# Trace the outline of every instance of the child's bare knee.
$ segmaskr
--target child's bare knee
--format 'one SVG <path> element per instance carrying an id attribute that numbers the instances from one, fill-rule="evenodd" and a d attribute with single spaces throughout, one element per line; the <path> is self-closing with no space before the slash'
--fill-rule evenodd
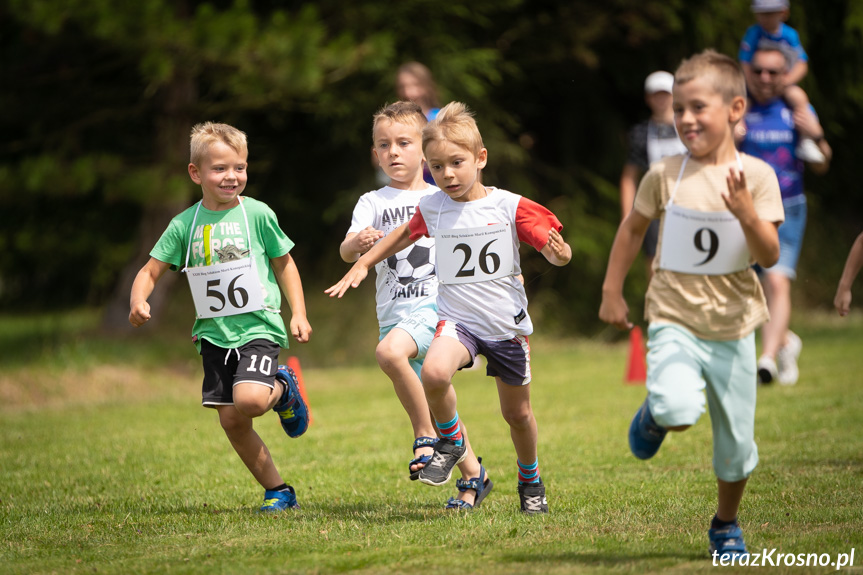
<path id="1" fill-rule="evenodd" d="M 787 103 L 793 108 L 801 108 L 809 105 L 809 99 L 805 91 L 797 85 L 789 85 L 783 91 L 783 95 Z"/>
<path id="2" fill-rule="evenodd" d="M 258 417 L 266 413 L 269 410 L 268 401 L 262 401 L 256 398 L 248 398 L 239 402 L 235 401 L 235 406 L 240 413 L 247 417 L 252 418 Z"/>
<path id="3" fill-rule="evenodd" d="M 450 377 L 446 370 L 424 364 L 421 373 L 421 378 L 424 389 L 428 391 L 438 391 L 447 387 L 451 384 Z"/>
<path id="4" fill-rule="evenodd" d="M 395 363 L 398 359 L 398 351 L 384 338 L 377 346 L 375 352 L 376 360 L 381 368 L 385 368 Z"/>
<path id="5" fill-rule="evenodd" d="M 529 405 L 509 408 L 502 408 L 501 412 L 504 419 L 511 427 L 521 428 L 529 425 L 533 419 L 532 411 Z"/>
<path id="6" fill-rule="evenodd" d="M 234 405 L 238 412 L 247 417 L 252 418 L 261 416 L 269 410 L 272 388 L 263 385 L 248 383 L 239 384 L 234 387 Z"/>

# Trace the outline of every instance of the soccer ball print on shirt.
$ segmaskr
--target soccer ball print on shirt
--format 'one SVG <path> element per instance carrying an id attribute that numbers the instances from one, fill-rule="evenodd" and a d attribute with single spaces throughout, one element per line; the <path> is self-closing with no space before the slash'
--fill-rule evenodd
<path id="1" fill-rule="evenodd" d="M 410 297 L 422 294 L 424 281 L 434 277 L 435 271 L 434 259 L 435 253 L 434 242 L 429 238 L 424 238 L 415 244 L 388 258 L 384 262 L 388 269 L 386 284 L 390 291 L 393 299 L 400 297 Z"/>

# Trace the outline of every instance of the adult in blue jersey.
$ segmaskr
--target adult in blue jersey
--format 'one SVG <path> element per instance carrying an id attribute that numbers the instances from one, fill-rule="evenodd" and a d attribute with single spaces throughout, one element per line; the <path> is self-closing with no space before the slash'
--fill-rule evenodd
<path id="1" fill-rule="evenodd" d="M 758 380 L 764 384 L 775 381 L 787 385 L 795 385 L 799 376 L 797 361 L 802 345 L 800 338 L 788 329 L 791 313 L 791 281 L 796 278 L 796 268 L 802 244 L 807 211 L 803 185 L 804 162 L 797 156 L 796 148 L 801 136 L 814 139 L 825 158 L 823 163 L 809 165 L 817 173 L 827 172 L 832 152 L 824 137 L 824 132 L 815 115 L 793 110 L 782 97 L 789 65 L 786 55 L 776 48 L 758 49 L 753 55 L 748 87 L 750 104 L 745 117 L 746 133 L 740 145 L 743 152 L 762 159 L 773 167 L 778 177 L 785 211 L 785 222 L 779 227 L 780 257 L 776 265 L 763 270 L 761 275 L 771 319 L 762 327 L 762 354 L 758 362 Z"/>

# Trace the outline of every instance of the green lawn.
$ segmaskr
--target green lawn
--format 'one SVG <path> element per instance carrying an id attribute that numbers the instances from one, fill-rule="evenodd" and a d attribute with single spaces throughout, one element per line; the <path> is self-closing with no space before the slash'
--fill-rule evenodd
<path id="1" fill-rule="evenodd" d="M 550 515 L 526 518 L 518 512 L 515 457 L 492 380 L 473 370 L 456 376 L 460 412 L 496 486 L 480 509 L 471 513 L 445 512 L 441 507 L 456 487 L 431 488 L 408 480 L 406 470 L 411 440 L 409 425 L 385 376 L 374 366 L 327 368 L 304 364 L 303 373 L 315 421 L 306 435 L 292 441 L 283 434 L 275 416 L 262 418 L 257 425 L 285 478 L 296 487 L 302 510 L 271 517 L 255 514 L 263 495 L 231 449 L 212 411 L 199 408 L 200 367 L 192 348 L 142 339 L 98 339 L 68 334 L 45 341 L 29 333 L 38 344 L 4 362 L 0 386 L 0 573 L 410 573 L 422 571 L 458 573 L 705 573 L 715 569 L 707 555 L 706 528 L 715 506 L 715 482 L 711 467 L 710 427 L 706 417 L 688 432 L 671 436 L 654 459 L 643 463 L 630 455 L 625 437 L 630 418 L 645 396 L 644 386 L 623 385 L 627 344 L 582 340 L 533 339 L 533 402 L 540 429 L 540 467 L 549 492 Z M 744 500 L 741 518 L 750 550 L 839 555 L 856 549 L 854 573 L 863 570 L 863 352 L 863 321 L 856 316 L 843 320 L 810 314 L 795 320 L 795 329 L 804 337 L 800 382 L 798 386 L 760 388 L 756 432 L 761 458 Z M 14 348 L 16 321 L 0 319 L 5 354 Z M 772 567 L 770 573 L 826 573 L 834 568 Z M 158 367 L 153 357 L 170 359 Z"/>

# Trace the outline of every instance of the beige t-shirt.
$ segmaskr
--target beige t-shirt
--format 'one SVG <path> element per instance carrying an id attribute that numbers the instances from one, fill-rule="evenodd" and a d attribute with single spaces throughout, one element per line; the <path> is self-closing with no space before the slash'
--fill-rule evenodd
<path id="1" fill-rule="evenodd" d="M 654 272 L 646 297 L 645 316 L 649 322 L 670 322 L 684 326 L 701 339 L 728 341 L 743 338 L 769 318 L 763 291 L 754 270 L 750 268 L 742 271 L 720 275 L 699 275 L 682 273 L 661 269 L 661 255 L 666 205 L 673 190 L 685 156 L 677 155 L 654 163 L 639 185 L 634 206 L 638 213 L 650 219 L 660 218 L 660 231 L 656 254 L 653 264 Z M 726 177 L 732 165 L 705 165 L 690 157 L 674 197 L 674 204 L 689 209 L 714 212 L 728 211 L 721 194 L 727 191 Z M 751 156 L 740 154 L 748 190 L 752 194 L 755 211 L 762 220 L 780 223 L 785 220 L 778 181 L 774 171 L 767 163 Z"/>

